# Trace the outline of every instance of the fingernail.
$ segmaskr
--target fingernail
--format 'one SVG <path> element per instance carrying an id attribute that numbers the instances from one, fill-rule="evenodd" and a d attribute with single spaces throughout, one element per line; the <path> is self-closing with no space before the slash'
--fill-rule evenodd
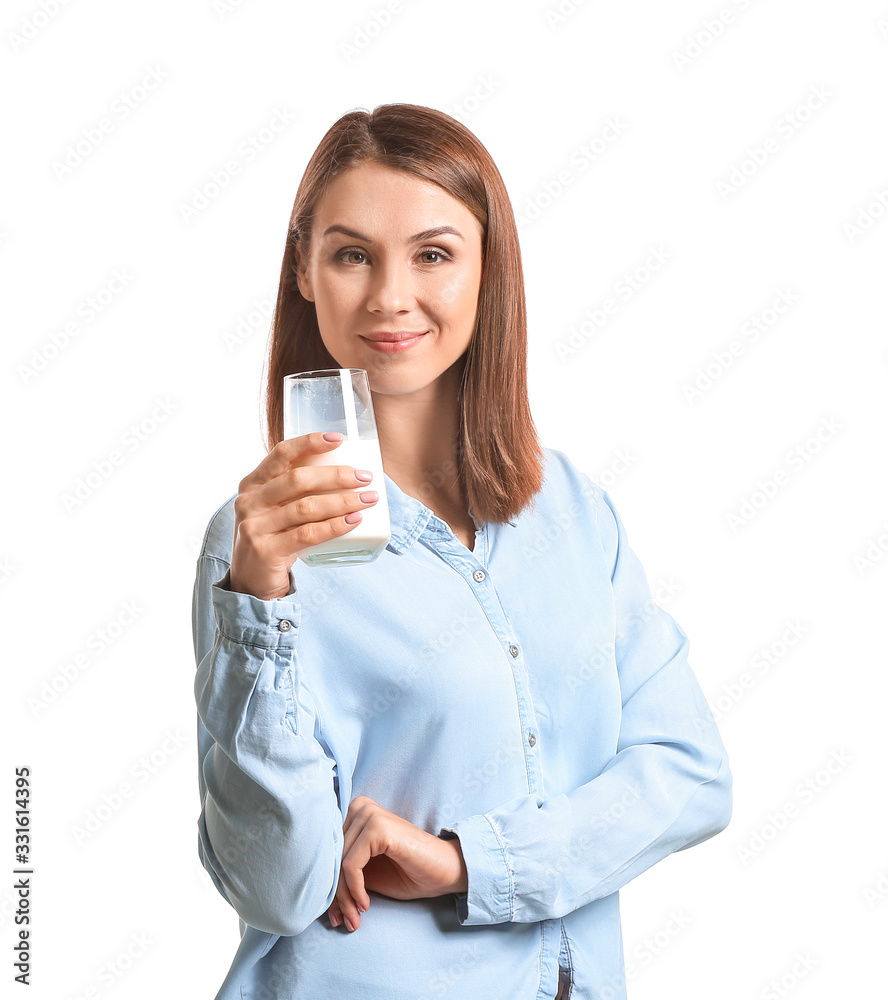
<path id="1" fill-rule="evenodd" d="M 345 918 L 345 924 L 349 931 L 353 932 L 355 928 L 354 927 L 348 917 Z"/>
<path id="2" fill-rule="evenodd" d="M 341 917 L 333 914 L 329 915 L 330 922 L 333 927 L 337 927 L 341 922 Z"/>
<path id="3" fill-rule="evenodd" d="M 331 442 L 337 442 L 342 440 L 343 436 L 340 432 L 328 432 L 323 434 L 324 440 Z"/>
<path id="4" fill-rule="evenodd" d="M 370 482 L 372 478 L 372 474 L 369 470 L 355 469 L 355 477 L 361 481 L 366 482 Z"/>

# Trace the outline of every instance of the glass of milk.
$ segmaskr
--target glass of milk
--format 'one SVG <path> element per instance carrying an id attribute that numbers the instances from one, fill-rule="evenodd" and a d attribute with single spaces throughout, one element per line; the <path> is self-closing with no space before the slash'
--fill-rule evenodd
<path id="1" fill-rule="evenodd" d="M 305 458 L 304 465 L 346 465 L 373 473 L 372 482 L 355 487 L 355 492 L 372 489 L 380 494 L 377 503 L 363 511 L 362 520 L 345 534 L 303 549 L 297 555 L 309 566 L 343 566 L 371 562 L 377 558 L 391 539 L 390 520 L 378 434 L 374 415 L 367 370 L 351 368 L 318 370 L 284 376 L 283 418 L 285 439 L 315 432 L 342 432 L 342 443 L 332 450 Z"/>

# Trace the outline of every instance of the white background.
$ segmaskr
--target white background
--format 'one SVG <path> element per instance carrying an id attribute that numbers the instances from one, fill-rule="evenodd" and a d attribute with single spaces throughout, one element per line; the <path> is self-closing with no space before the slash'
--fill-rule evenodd
<path id="1" fill-rule="evenodd" d="M 494 155 L 520 219 L 529 312 L 531 403 L 543 444 L 563 451 L 613 496 L 654 591 L 691 638 L 691 663 L 716 713 L 735 777 L 734 819 L 723 834 L 654 866 L 621 892 L 630 999 L 872 996 L 888 919 L 884 730 L 888 499 L 885 474 L 886 332 L 888 4 L 882 1 L 629 4 L 597 0 L 529 3 L 426 2 L 310 4 L 84 0 L 10 2 L 2 10 L 3 132 L 0 270 L 4 287 L 2 593 L 5 681 L 0 858 L 0 978 L 13 996 L 13 767 L 33 769 L 33 998 L 214 997 L 237 947 L 237 918 L 200 868 L 191 610 L 195 557 L 207 520 L 262 458 L 261 377 L 289 214 L 303 167 L 327 128 L 345 111 L 395 101 L 429 105 L 460 117 Z M 620 307 L 600 325 L 588 316 L 610 296 Z M 220 191 L 212 181 L 231 159 L 241 168 Z M 274 137 L 250 157 L 243 143 L 263 134 Z M 103 118 L 108 126 L 98 146 L 88 140 Z M 558 353 L 575 327 L 575 350 Z M 627 272 L 638 288 L 622 297 Z M 783 293 L 784 313 L 767 311 Z"/>

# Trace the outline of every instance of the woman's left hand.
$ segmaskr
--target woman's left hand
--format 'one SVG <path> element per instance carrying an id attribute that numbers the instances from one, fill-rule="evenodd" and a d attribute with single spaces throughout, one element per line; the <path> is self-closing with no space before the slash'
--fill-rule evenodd
<path id="1" fill-rule="evenodd" d="M 343 826 L 344 838 L 340 877 L 335 899 L 328 911 L 332 925 L 337 927 L 344 917 L 356 930 L 360 923 L 360 913 L 370 907 L 370 890 L 397 899 L 408 899 L 434 897 L 454 892 L 467 891 L 467 873 L 458 839 L 443 839 L 427 832 L 384 808 L 367 796 L 359 796 L 351 801 Z"/>

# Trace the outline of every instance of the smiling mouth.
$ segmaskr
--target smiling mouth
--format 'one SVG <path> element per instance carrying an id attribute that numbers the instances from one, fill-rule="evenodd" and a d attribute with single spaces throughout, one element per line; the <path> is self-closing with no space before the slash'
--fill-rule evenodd
<path id="1" fill-rule="evenodd" d="M 398 343 L 407 340 L 415 339 L 426 334 L 429 331 L 395 331 L 393 332 L 376 332 L 366 335 L 361 335 L 363 339 L 378 343 Z"/>
<path id="2" fill-rule="evenodd" d="M 394 355 L 408 352 L 423 340 L 427 332 L 417 333 L 406 331 L 401 331 L 396 333 L 376 334 L 361 337 L 370 348 L 379 353 Z"/>

